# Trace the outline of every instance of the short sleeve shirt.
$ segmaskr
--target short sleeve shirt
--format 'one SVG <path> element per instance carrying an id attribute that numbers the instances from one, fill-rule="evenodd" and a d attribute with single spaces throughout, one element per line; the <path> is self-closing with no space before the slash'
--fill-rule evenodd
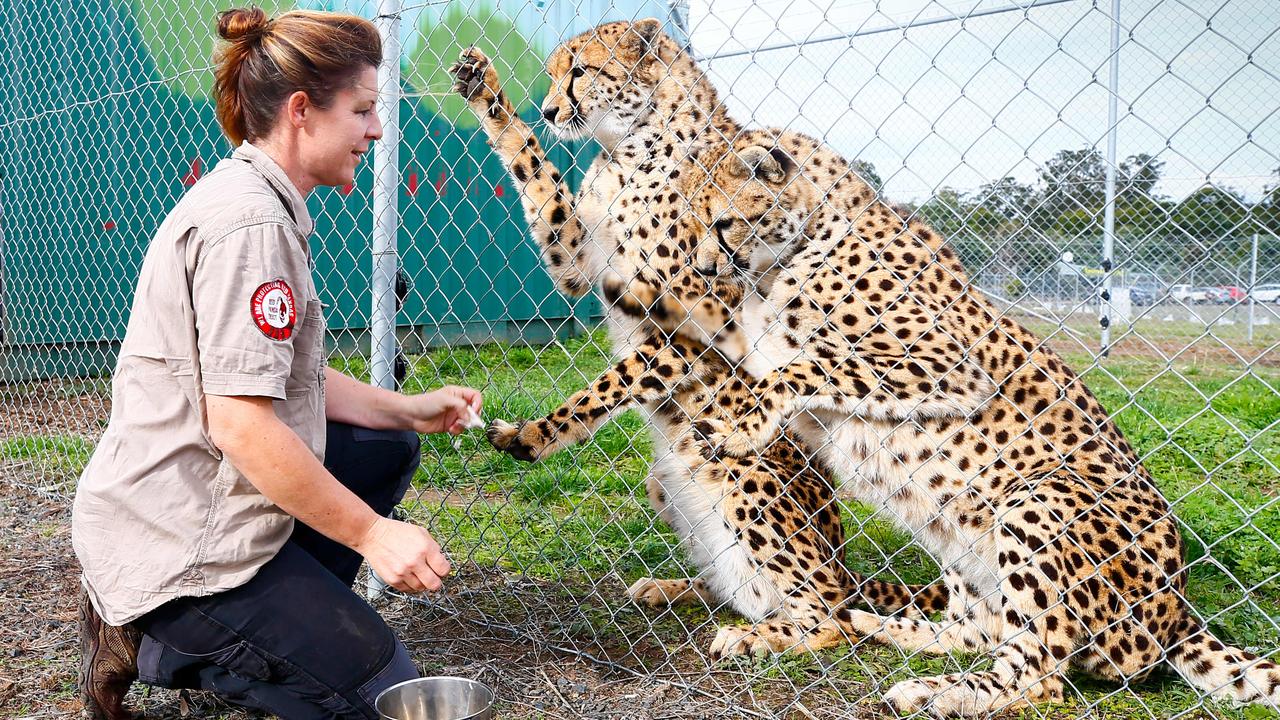
<path id="1" fill-rule="evenodd" d="M 160 227 L 147 250 L 113 378 L 111 420 L 80 479 L 73 508 L 72 543 L 83 569 L 83 582 L 101 616 L 112 625 L 124 624 L 176 597 L 208 595 L 240 586 L 277 552 L 292 532 L 293 519 L 255 489 L 210 441 L 206 410 L 206 395 L 272 397 L 276 414 L 322 459 L 325 437 L 323 370 L 325 321 L 312 277 L 308 238 L 313 228 L 304 200 L 282 169 L 262 150 L 246 142 L 200 181 L 181 200 Z"/>

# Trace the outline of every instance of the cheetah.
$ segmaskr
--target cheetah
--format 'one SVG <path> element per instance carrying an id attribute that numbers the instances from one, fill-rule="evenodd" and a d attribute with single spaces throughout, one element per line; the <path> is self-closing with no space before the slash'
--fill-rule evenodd
<path id="1" fill-rule="evenodd" d="M 651 372 L 639 383 L 632 367 L 619 363 L 596 388 L 643 410 L 653 434 L 655 459 L 645 485 L 655 513 L 676 532 L 699 577 L 686 579 L 640 578 L 627 591 L 641 605 L 660 606 L 677 602 L 726 602 L 752 622 L 768 622 L 797 649 L 810 651 L 842 642 L 848 637 L 830 620 L 833 609 L 854 601 L 884 612 L 931 613 L 946 607 L 946 590 L 941 586 L 904 586 L 866 578 L 849 571 L 843 561 L 844 535 L 829 476 L 799 439 L 748 457 L 707 460 L 694 435 L 691 422 L 700 418 L 728 421 L 737 410 L 718 403 L 712 391 L 723 383 L 744 387 L 752 380 L 704 344 L 679 340 L 637 315 L 617 309 L 626 301 L 607 297 L 609 333 L 615 353 L 655 369 L 678 364 L 710 382 L 673 387 Z M 571 39 L 552 53 L 546 67 L 554 83 L 542 114 L 555 133 L 567 138 L 591 136 L 604 147 L 574 196 L 502 89 L 496 70 L 480 50 L 471 47 L 450 70 L 517 189 L 527 221 L 547 268 L 563 293 L 578 297 L 597 287 L 616 287 L 623 277 L 650 276 L 655 259 L 648 254 L 659 237 L 667 236 L 688 207 L 670 189 L 708 132 L 733 134 L 737 130 L 692 59 L 662 32 L 658 20 L 610 23 Z M 544 422 L 557 428 L 556 440 L 534 449 L 518 442 L 519 429 L 496 423 L 488 427 L 489 440 L 517 457 L 532 461 L 589 436 L 589 427 L 605 421 L 611 410 L 599 405 L 580 418 L 571 398 L 565 410 Z M 713 639 L 709 652 L 718 654 L 739 635 L 740 627 L 725 627 Z"/>
<path id="2" fill-rule="evenodd" d="M 890 688 L 884 701 L 896 713 L 924 712 L 937 717 L 972 716 L 1037 702 L 1061 701 L 1068 667 L 1115 681 L 1135 682 L 1166 661 L 1189 682 L 1215 696 L 1245 703 L 1280 704 L 1280 669 L 1270 660 L 1220 642 L 1194 615 L 1184 598 L 1183 542 L 1168 504 L 1122 434 L 1078 376 L 1041 340 L 998 311 L 969 281 L 956 255 L 931 227 L 884 204 L 833 198 L 794 159 L 814 156 L 816 142 L 794 133 L 756 131 L 700 151 L 681 183 L 692 211 L 679 232 L 694 234 L 687 257 L 703 283 L 650 285 L 634 279 L 618 291 L 668 326 L 697 327 L 724 358 L 757 378 L 747 387 L 727 387 L 719 393 L 722 402 L 746 412 L 694 421 L 710 457 L 749 457 L 797 434 L 834 475 L 839 490 L 878 508 L 936 557 L 949 591 L 945 622 L 883 616 L 844 606 L 831 617 L 844 632 L 893 644 L 910 652 L 991 651 L 992 669 L 903 681 Z M 686 366 L 652 369 L 670 385 L 699 381 Z M 723 302 L 706 302 L 701 293 L 728 291 Z"/>

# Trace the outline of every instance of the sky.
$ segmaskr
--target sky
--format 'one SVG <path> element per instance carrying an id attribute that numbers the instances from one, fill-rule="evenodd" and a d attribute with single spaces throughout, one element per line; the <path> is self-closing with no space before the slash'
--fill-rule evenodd
<path id="1" fill-rule="evenodd" d="M 923 201 L 945 186 L 966 192 L 1007 175 L 1034 184 L 1038 168 L 1060 149 L 1107 148 L 1112 0 L 684 0 L 689 8 L 689 41 L 740 120 L 801 130 L 822 139 L 846 155 L 871 162 L 885 181 L 885 194 L 897 200 Z M 1280 0 L 1120 0 L 1120 38 L 1116 135 L 1118 160 L 1135 153 L 1152 153 L 1166 164 L 1157 192 L 1178 199 L 1210 183 L 1233 188 L 1255 201 L 1276 178 L 1280 153 Z M 402 49 L 408 55 L 419 40 L 418 22 L 435 18 L 452 6 L 497 8 L 546 49 L 602 20 L 667 15 L 668 0 L 403 0 Z M 312 0 L 372 15 L 376 0 Z M 1001 9 L 1013 11 L 896 30 L 923 21 Z"/>
<path id="2" fill-rule="evenodd" d="M 821 138 L 842 152 L 872 162 L 886 182 L 885 194 L 899 200 L 923 200 L 945 186 L 967 191 L 1006 175 L 1034 183 L 1037 167 L 1059 150 L 1094 146 L 1105 153 L 1107 145 L 1111 17 L 1109 0 L 1079 0 L 902 30 L 872 31 L 980 9 L 1027 7 L 1033 0 L 689 0 L 690 41 L 738 118 L 800 130 Z M 1117 158 L 1146 151 L 1166 162 L 1158 192 L 1178 199 L 1209 182 L 1234 187 L 1255 200 L 1273 180 L 1280 156 L 1280 4 L 1270 0 L 1121 0 L 1118 89 Z M 786 48 L 717 57 L 779 44 Z M 829 35 L 842 37 L 830 42 L 804 42 Z"/>

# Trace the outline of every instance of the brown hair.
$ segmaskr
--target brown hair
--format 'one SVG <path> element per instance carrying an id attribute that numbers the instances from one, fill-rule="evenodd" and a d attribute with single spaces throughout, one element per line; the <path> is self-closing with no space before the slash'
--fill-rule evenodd
<path id="1" fill-rule="evenodd" d="M 304 91 L 312 103 L 321 108 L 329 107 L 337 91 L 350 87 L 359 73 L 367 67 L 377 67 L 382 59 L 381 38 L 373 24 L 358 16 L 334 13 L 294 10 L 271 20 L 259 7 L 230 9 L 219 14 L 217 26 L 219 36 L 227 42 L 216 54 L 214 94 L 218 121 L 233 144 L 263 137 L 272 130 L 280 106 L 293 92 Z"/>

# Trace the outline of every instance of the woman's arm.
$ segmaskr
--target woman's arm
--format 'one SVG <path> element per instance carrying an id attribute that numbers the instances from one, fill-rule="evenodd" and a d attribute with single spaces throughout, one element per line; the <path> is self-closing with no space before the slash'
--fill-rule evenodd
<path id="1" fill-rule="evenodd" d="M 441 579 L 450 572 L 450 565 L 437 542 L 422 528 L 380 516 L 329 473 L 299 436 L 276 416 L 269 397 L 207 395 L 207 409 L 211 439 L 248 481 L 278 507 L 322 534 L 360 553 L 384 582 L 406 592 L 434 591 L 441 587 Z"/>
<path id="2" fill-rule="evenodd" d="M 457 436 L 468 427 L 468 408 L 478 415 L 482 405 L 481 393 L 469 388 L 446 386 L 431 392 L 414 395 L 406 395 L 367 384 L 331 368 L 325 368 L 326 394 L 326 419 L 374 429 L 411 429 L 420 433 L 448 432 Z"/>

